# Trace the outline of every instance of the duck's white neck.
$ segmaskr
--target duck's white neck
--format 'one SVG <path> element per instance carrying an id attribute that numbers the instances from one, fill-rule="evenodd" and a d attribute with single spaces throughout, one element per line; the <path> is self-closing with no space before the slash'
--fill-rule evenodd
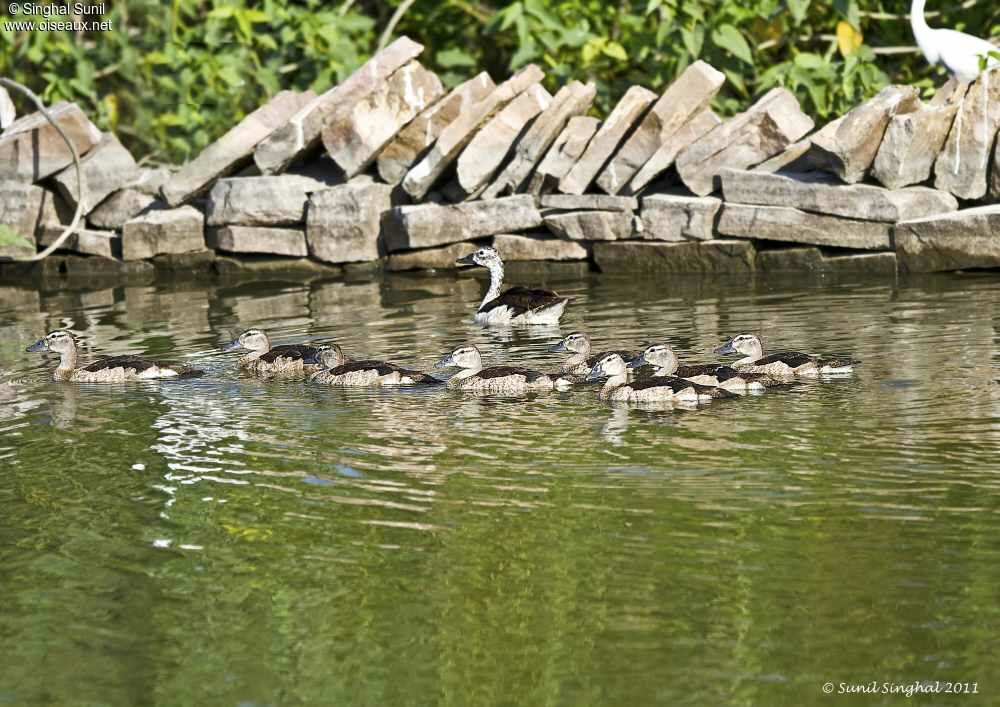
<path id="1" fill-rule="evenodd" d="M 504 267 L 502 261 L 491 261 L 487 266 L 490 273 L 490 285 L 488 290 L 481 303 L 481 307 L 496 298 L 500 295 L 504 276 Z"/>
<path id="2" fill-rule="evenodd" d="M 919 47 L 928 62 L 933 65 L 940 63 L 940 55 L 934 40 L 934 32 L 928 25 L 924 16 L 926 0 L 913 0 L 911 5 L 910 20 L 912 31 Z"/>
<path id="3" fill-rule="evenodd" d="M 609 394 L 615 390 L 624 386 L 627 382 L 627 371 L 622 372 L 608 377 L 602 389 L 602 394 Z"/>
<path id="4" fill-rule="evenodd" d="M 453 380 L 458 381 L 465 380 L 479 373 L 482 369 L 481 363 L 479 366 L 472 368 L 463 368 L 453 376 Z"/>
<path id="5" fill-rule="evenodd" d="M 69 375 L 77 367 L 78 355 L 75 347 L 67 351 L 60 352 L 60 362 L 56 369 L 55 374 L 57 378 Z"/>
<path id="6" fill-rule="evenodd" d="M 676 372 L 677 368 L 677 364 L 675 363 L 671 366 L 661 366 L 657 367 L 654 371 L 654 376 L 659 377 L 672 376 Z"/>

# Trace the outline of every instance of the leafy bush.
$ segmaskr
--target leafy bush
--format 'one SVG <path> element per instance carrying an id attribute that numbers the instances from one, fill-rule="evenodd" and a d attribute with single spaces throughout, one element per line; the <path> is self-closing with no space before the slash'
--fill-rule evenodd
<path id="1" fill-rule="evenodd" d="M 841 114 L 890 82 L 914 83 L 928 90 L 942 81 L 943 69 L 930 69 L 919 53 L 875 53 L 914 44 L 905 15 L 910 3 L 869 0 L 652 0 L 618 3 L 595 0 L 481 0 L 342 0 L 337 6 L 323 0 L 264 0 L 260 2 L 213 0 L 120 0 L 107 6 L 114 31 L 77 34 L 61 32 L 15 33 L 0 25 L 0 72 L 42 91 L 46 100 L 77 100 L 102 128 L 115 130 L 136 153 L 160 161 L 181 161 L 193 155 L 280 88 L 323 90 L 341 79 L 374 52 L 386 28 L 402 8 L 393 36 L 405 33 L 428 47 L 422 60 L 451 86 L 483 68 L 499 79 L 528 62 L 537 62 L 547 71 L 550 90 L 573 78 L 594 80 L 598 86 L 597 110 L 604 114 L 631 84 L 662 90 L 685 67 L 700 57 L 725 72 L 728 82 L 715 107 L 725 115 L 744 108 L 756 96 L 777 84 L 789 87 L 820 122 Z M 933 26 L 946 26 L 983 35 L 1000 35 L 1000 6 L 988 0 L 942 3 L 943 16 L 928 18 Z"/>

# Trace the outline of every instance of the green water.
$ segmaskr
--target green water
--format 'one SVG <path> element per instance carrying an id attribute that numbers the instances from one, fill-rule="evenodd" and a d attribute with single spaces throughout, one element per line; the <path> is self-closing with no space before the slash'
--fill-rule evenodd
<path id="1" fill-rule="evenodd" d="M 0 705 L 609 705 L 997 704 L 1000 691 L 1000 331 L 1000 275 L 945 275 L 920 280 L 632 281 L 569 274 L 526 282 L 552 285 L 575 298 L 560 329 L 488 333 L 469 321 L 482 283 L 468 278 L 410 276 L 355 282 L 173 285 L 62 292 L 0 287 L 0 366 L 17 384 L 0 388 Z M 757 331 L 771 347 L 850 353 L 864 361 L 853 376 L 684 411 L 611 408 L 588 390 L 510 399 L 465 396 L 452 391 L 347 391 L 243 377 L 216 347 L 233 332 L 253 325 L 267 328 L 276 342 L 334 339 L 351 355 L 384 358 L 424 369 L 460 342 L 478 343 L 490 359 L 555 369 L 560 359 L 546 350 L 564 333 L 584 328 L 608 348 L 666 338 L 689 361 L 707 360 L 710 349 L 738 331 Z M 199 380 L 124 386 L 57 384 L 50 380 L 52 362 L 22 350 L 47 330 L 71 326 L 87 343 L 86 357 L 129 352 L 180 358 L 208 371 Z M 824 696 L 822 684 L 927 681 L 978 682 L 977 696 Z"/>

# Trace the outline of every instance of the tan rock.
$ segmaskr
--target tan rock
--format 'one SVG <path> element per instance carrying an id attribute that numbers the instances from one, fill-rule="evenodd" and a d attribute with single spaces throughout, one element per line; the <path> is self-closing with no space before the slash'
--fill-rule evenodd
<path id="1" fill-rule="evenodd" d="M 557 138 L 529 179 L 528 190 L 533 194 L 546 194 L 556 190 L 560 181 L 570 170 L 584 152 L 587 146 L 600 127 L 600 121 L 590 116 L 575 116 L 569 120 L 566 127 Z"/>
<path id="2" fill-rule="evenodd" d="M 855 220 L 815 214 L 788 207 L 772 206 L 755 206 L 725 202 L 717 227 L 720 234 L 733 237 L 791 242 L 865 250 L 887 250 L 891 248 L 891 225 L 886 223 Z"/>
<path id="3" fill-rule="evenodd" d="M 72 152 L 59 133 L 39 111 L 17 119 L 0 135 L 0 180 L 14 180 L 28 182 L 37 182 L 63 169 L 73 163 Z M 81 158 L 101 140 L 102 135 L 75 103 L 59 102 L 49 108 L 48 112 L 65 133 L 77 151 Z"/>
<path id="4" fill-rule="evenodd" d="M 110 133 L 105 133 L 99 142 L 80 161 L 86 187 L 82 212 L 85 216 L 112 193 L 118 190 L 138 176 L 138 167 L 132 155 L 119 141 L 117 137 Z M 77 169 L 74 164 L 52 176 L 56 189 L 71 209 L 76 210 L 78 191 Z"/>
<path id="5" fill-rule="evenodd" d="M 894 239 L 901 266 L 906 270 L 920 272 L 944 271 L 973 268 L 995 268 L 1000 266 L 1000 205 L 989 205 L 923 219 L 901 222 L 895 228 Z"/>
<path id="6" fill-rule="evenodd" d="M 575 261 L 589 259 L 589 250 L 585 245 L 579 242 L 552 237 L 546 234 L 497 234 L 493 240 L 493 247 L 499 251 L 506 262 L 541 261 Z"/>
<path id="7" fill-rule="evenodd" d="M 677 131 L 663 140 L 659 147 L 646 163 L 640 167 L 636 173 L 620 192 L 626 194 L 638 194 L 649 184 L 668 170 L 674 164 L 677 157 L 682 150 L 707 134 L 723 122 L 712 110 L 705 110 L 693 117 Z"/>

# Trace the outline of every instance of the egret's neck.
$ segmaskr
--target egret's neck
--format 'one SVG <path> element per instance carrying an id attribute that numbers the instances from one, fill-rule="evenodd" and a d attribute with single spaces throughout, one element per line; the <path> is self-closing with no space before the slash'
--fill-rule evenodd
<path id="1" fill-rule="evenodd" d="M 940 54 L 934 41 L 933 32 L 928 25 L 924 16 L 926 0 L 912 0 L 910 18 L 911 27 L 915 38 L 923 54 L 929 63 L 937 65 L 940 61 Z"/>
<path id="2" fill-rule="evenodd" d="M 490 286 L 482 302 L 481 306 L 497 298 L 500 294 L 504 276 L 504 268 L 502 262 L 490 262 L 488 266 L 490 274 Z"/>

